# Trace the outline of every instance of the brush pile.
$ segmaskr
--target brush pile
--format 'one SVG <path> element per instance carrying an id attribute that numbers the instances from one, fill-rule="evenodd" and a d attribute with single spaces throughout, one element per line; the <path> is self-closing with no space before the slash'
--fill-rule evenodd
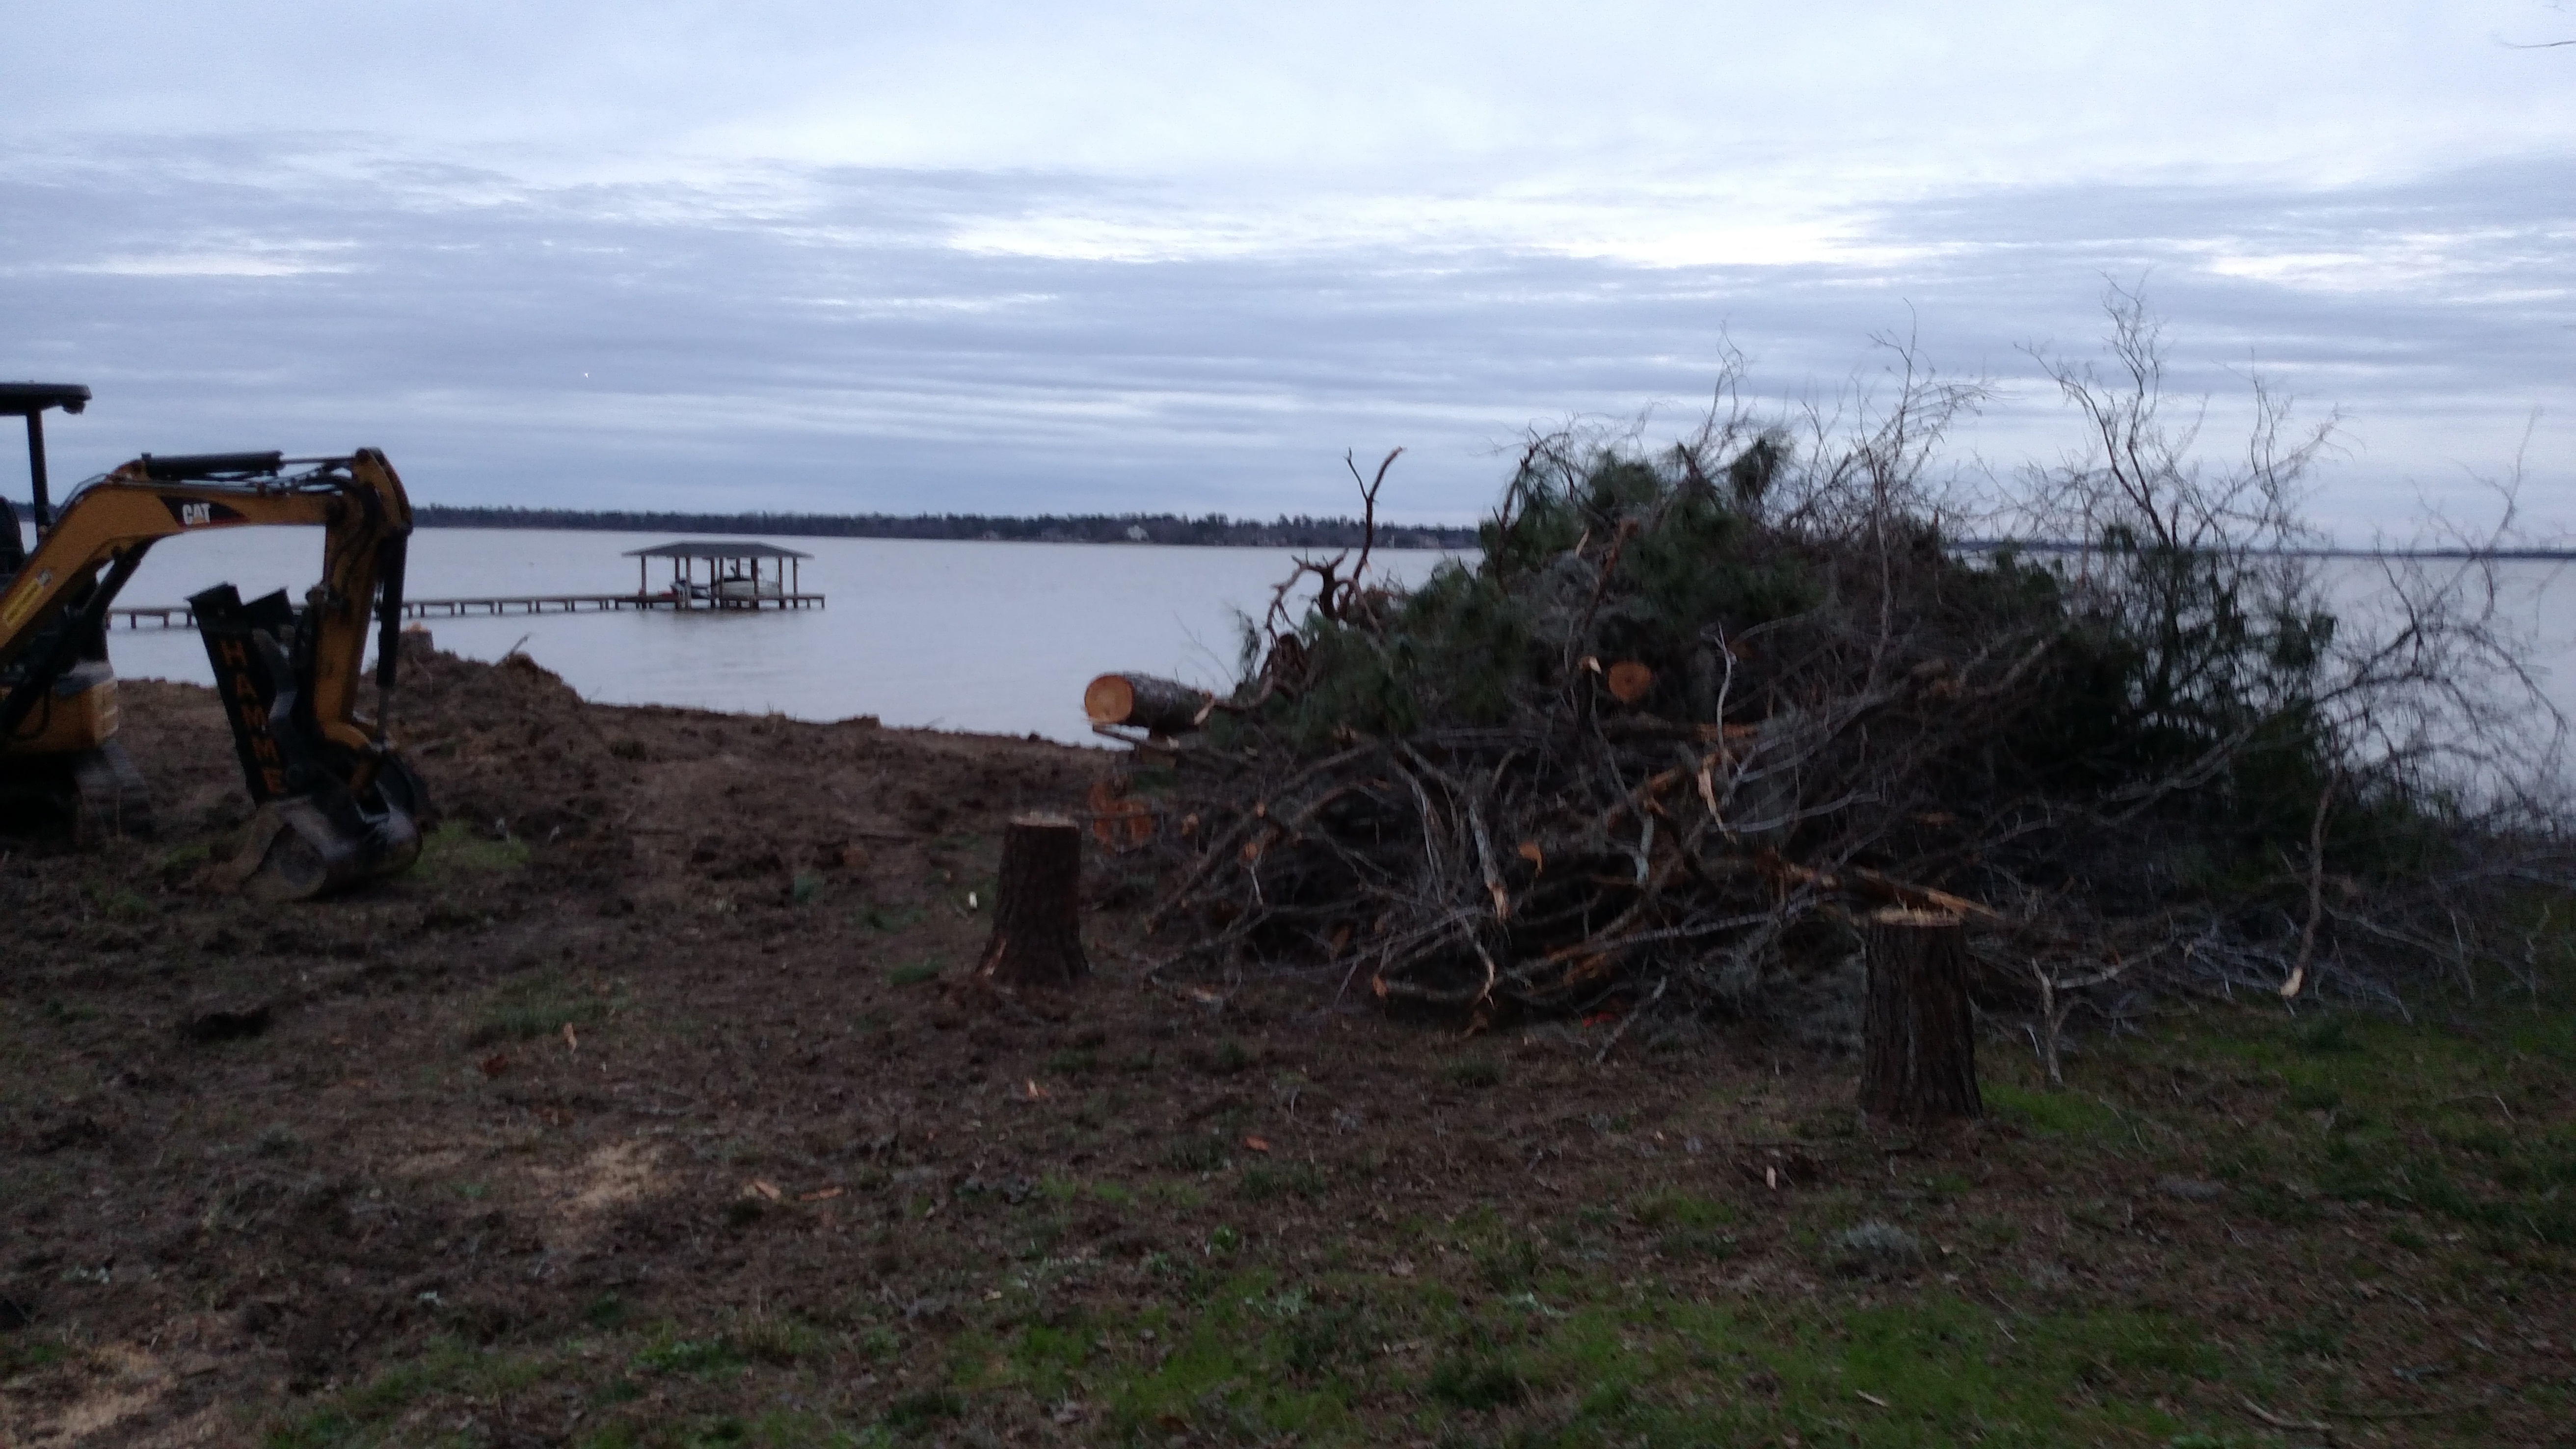
<path id="1" fill-rule="evenodd" d="M 1661 454 L 1563 433 L 1530 442 L 1471 563 L 1450 562 L 1409 592 L 1371 585 L 1366 552 L 1301 563 L 1248 643 L 1243 683 L 1197 713 L 1204 732 L 1159 736 L 1138 753 L 1132 795 L 1103 816 L 1102 839 L 1159 853 L 1171 974 L 1253 968 L 1317 973 L 1337 991 L 1466 1014 L 1581 1014 L 1632 1006 L 1811 1013 L 1830 997 L 1848 1019 L 1860 913 L 1876 903 L 1971 915 L 1996 981 L 2042 998 L 2107 982 L 2152 958 L 2205 985 L 2298 991 L 2313 959 L 2362 934 L 2356 875 L 2326 879 L 2330 848 L 2357 870 L 2424 867 L 2432 847 L 2405 760 L 2365 728 L 2408 675 L 2383 654 L 2357 676 L 2296 565 L 2267 553 L 2279 533 L 2240 529 L 2242 494 L 2198 520 L 2157 504 L 2197 478 L 2151 477 L 2143 508 L 2121 513 L 2118 470 L 2094 473 L 2093 550 L 2044 562 L 1957 547 L 1919 483 L 1932 439 L 1974 392 L 1910 382 L 1896 407 L 1841 444 L 1721 420 Z"/>

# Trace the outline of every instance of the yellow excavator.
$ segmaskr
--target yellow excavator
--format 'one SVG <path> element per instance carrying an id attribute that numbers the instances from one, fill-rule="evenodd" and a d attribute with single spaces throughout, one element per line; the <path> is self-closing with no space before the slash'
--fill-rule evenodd
<path id="1" fill-rule="evenodd" d="M 190 599 L 256 811 L 221 871 L 231 884 L 268 899 L 302 899 L 410 866 L 429 807 L 422 783 L 390 742 L 410 508 L 399 478 L 381 453 L 367 448 L 345 457 L 287 459 L 278 453 L 143 456 L 76 488 L 56 515 L 47 492 L 41 416 L 49 407 L 79 413 L 90 393 L 76 384 L 0 383 L 0 414 L 26 418 L 36 544 L 28 551 L 12 508 L 0 501 L 0 802 L 70 814 L 76 839 L 154 832 L 147 790 L 116 735 L 119 714 L 105 640 L 111 605 L 156 542 L 175 535 L 249 526 L 318 524 L 324 531 L 323 575 L 298 608 L 280 592 L 247 603 L 226 583 Z M 372 716 L 358 713 L 369 626 L 379 630 Z"/>

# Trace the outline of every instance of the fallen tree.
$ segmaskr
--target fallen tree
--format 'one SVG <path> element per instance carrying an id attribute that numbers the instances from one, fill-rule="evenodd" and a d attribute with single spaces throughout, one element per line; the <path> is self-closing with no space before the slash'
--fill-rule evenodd
<path id="1" fill-rule="evenodd" d="M 2569 880 L 2562 817 L 2526 768 L 2490 776 L 2473 808 L 2448 760 L 2491 757 L 2502 715 L 2481 685 L 2516 677 L 2511 641 L 2457 589 L 2396 587 L 2398 626 L 2375 633 L 2336 619 L 2296 559 L 2298 487 L 2332 429 L 2292 430 L 2287 407 L 2268 396 L 2244 465 L 2205 472 L 2162 421 L 2158 338 L 2134 299 L 2114 297 L 2115 381 L 2057 368 L 2096 445 L 2058 468 L 2027 473 L 2006 505 L 2024 520 L 2065 520 L 2091 548 L 2041 562 L 1954 546 L 1955 495 L 1933 476 L 1942 432 L 1987 393 L 1927 374 L 1904 352 L 1883 402 L 1833 419 L 1757 420 L 1725 396 L 1696 434 L 1658 452 L 1570 429 L 1530 439 L 1471 562 L 1446 565 L 1409 592 L 1371 581 L 1368 549 L 1300 563 L 1250 637 L 1240 685 L 1195 713 L 1202 734 L 1153 742 L 1170 783 L 1147 793 L 1166 889 L 1152 917 L 1172 947 L 1162 971 L 1305 970 L 1384 1000 L 1466 1012 L 1586 1013 L 1635 1005 L 1791 1013 L 1845 1036 L 1858 1021 L 1861 902 L 1974 918 L 1988 987 L 2031 994 L 2054 1039 L 2070 1003 L 2162 979 L 2299 996 L 2334 959 L 2336 990 L 2387 991 L 2386 961 L 2420 971 L 2442 894 Z M 1386 466 L 1360 486 L 1371 517 Z"/>

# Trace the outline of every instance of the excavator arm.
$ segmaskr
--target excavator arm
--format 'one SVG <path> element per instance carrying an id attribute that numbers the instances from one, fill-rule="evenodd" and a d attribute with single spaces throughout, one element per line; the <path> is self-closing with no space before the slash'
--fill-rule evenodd
<path id="1" fill-rule="evenodd" d="M 78 491 L 0 592 L 0 767 L 37 757 L 98 748 L 114 729 L 113 678 L 104 661 L 106 611 L 154 543 L 174 535 L 250 526 L 317 525 L 324 531 L 323 572 L 299 611 L 278 596 L 244 605 L 228 584 L 192 599 L 258 814 L 234 857 L 244 884 L 269 895 L 301 896 L 405 867 L 416 854 L 425 792 L 390 743 L 405 557 L 412 516 L 399 478 L 380 452 L 363 450 L 347 458 L 288 460 L 275 453 L 140 457 Z M 360 712 L 365 648 L 371 626 L 381 633 L 372 710 Z"/>

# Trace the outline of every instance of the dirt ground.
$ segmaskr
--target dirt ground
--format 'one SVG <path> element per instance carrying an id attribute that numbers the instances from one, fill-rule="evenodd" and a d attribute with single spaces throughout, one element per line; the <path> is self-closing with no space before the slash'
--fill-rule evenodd
<path id="1" fill-rule="evenodd" d="M 207 846 L 247 813 L 214 699 L 191 686 L 127 683 L 125 735 L 161 802 L 160 839 L 86 854 L 34 836 L 0 843 L 0 1444 L 1439 1443 L 2575 1443 L 2576 1041 L 2560 1015 L 2429 1027 L 2194 1017 L 2166 1036 L 2080 1057 L 2068 1090 L 2046 1091 L 2000 1027 L 1987 1046 L 1988 1121 L 1924 1138 L 1857 1121 L 1849 1064 L 1722 1023 L 1638 1028 L 1601 1064 L 1615 1020 L 1465 1036 L 1450 1024 L 1392 1022 L 1311 982 L 1158 986 L 1143 978 L 1132 918 L 1150 890 L 1105 855 L 1086 862 L 1095 979 L 1064 1011 L 966 1006 L 947 991 L 983 945 L 1002 823 L 1018 809 L 1075 807 L 1111 757 L 1050 743 L 589 704 L 524 659 L 490 667 L 432 654 L 409 676 L 404 734 L 445 818 L 413 873 L 328 902 L 264 908 L 203 886 Z"/>

